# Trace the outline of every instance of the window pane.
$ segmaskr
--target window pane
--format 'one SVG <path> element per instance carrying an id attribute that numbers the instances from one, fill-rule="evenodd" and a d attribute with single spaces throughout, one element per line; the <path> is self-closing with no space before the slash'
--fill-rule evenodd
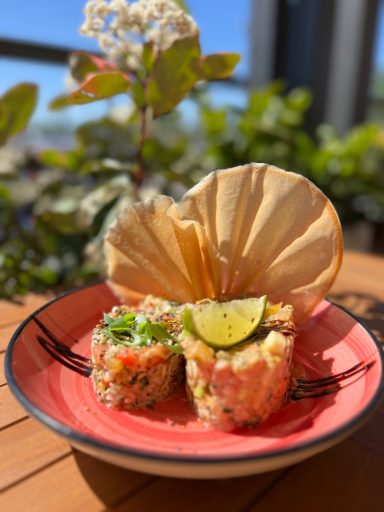
<path id="1" fill-rule="evenodd" d="M 37 108 L 32 118 L 29 128 L 19 141 L 23 142 L 28 145 L 33 145 L 35 149 L 51 145 L 65 147 L 71 146 L 73 140 L 71 134 L 75 125 L 85 121 L 99 117 L 107 112 L 108 103 L 102 102 L 69 108 L 54 112 L 48 109 L 48 104 L 57 94 L 64 93 L 67 73 L 66 65 L 54 65 L 18 60 L 0 58 L 0 74 L 1 78 L 0 89 L 0 96 L 6 90 L 16 84 L 25 81 L 37 84 L 39 88 L 39 95 Z"/>
<path id="2" fill-rule="evenodd" d="M 36 83 L 39 87 L 39 103 L 28 130 L 22 137 L 22 141 L 35 147 L 48 146 L 70 146 L 73 142 L 73 131 L 76 125 L 88 120 L 97 118 L 107 113 L 110 106 L 127 105 L 127 99 L 123 96 L 109 101 L 73 107 L 55 112 L 49 111 L 48 104 L 52 98 L 68 89 L 68 73 L 65 65 L 57 65 L 6 58 L 0 56 L 0 93 L 19 82 L 26 81 Z M 3 5 L 0 21 L 0 37 L 7 37 L 18 40 L 35 42 L 72 48 L 80 48 L 98 52 L 96 41 L 79 35 L 79 28 L 84 18 L 82 11 L 85 4 L 82 0 L 67 0 L 63 2 L 54 2 L 50 0 L 14 0 Z M 202 50 L 204 54 L 227 51 L 240 53 L 242 57 L 236 71 L 237 76 L 246 77 L 248 68 L 248 30 L 250 6 L 250 0 L 237 0 L 235 9 L 223 6 L 222 0 L 212 0 L 205 2 L 198 0 L 187 0 L 192 15 L 200 27 Z M 245 101 L 245 90 L 239 87 L 229 85 L 225 82 L 210 84 L 209 92 L 214 105 L 232 104 L 241 106 Z M 180 107 L 187 123 L 197 119 L 196 105 L 187 99 Z"/>
<path id="3" fill-rule="evenodd" d="M 207 1 L 197 0 L 186 0 L 191 12 L 200 29 L 202 49 L 204 53 L 208 53 L 228 51 L 229 52 L 237 52 L 241 54 L 241 60 L 236 69 L 236 75 L 244 77 L 248 75 L 249 69 L 249 53 L 248 49 L 249 41 L 250 20 L 251 0 L 236 0 L 235 5 L 221 0 L 211 0 Z"/>
<path id="4" fill-rule="evenodd" d="M 22 40 L 61 46 L 96 50 L 97 46 L 93 40 L 79 34 L 79 28 L 82 23 L 84 18 L 82 10 L 85 3 L 81 0 L 67 0 L 63 1 L 41 0 L 13 0 L 8 2 L 4 2 L 2 6 L 2 13 L 0 17 L 0 37 L 6 37 Z"/>
<path id="5" fill-rule="evenodd" d="M 67 0 L 63 1 L 43 0 L 13 0 L 8 2 L 3 2 L 0 19 L 0 37 L 29 41 L 80 49 L 97 50 L 97 45 L 94 40 L 79 34 L 79 28 L 85 18 L 82 12 L 86 0 Z M 202 48 L 205 53 L 227 51 L 238 52 L 242 54 L 242 60 L 237 69 L 237 74 L 246 76 L 248 67 L 247 59 L 249 14 L 250 10 L 250 0 L 237 0 L 235 8 L 218 0 L 186 0 L 192 15 L 200 26 Z"/>
<path id="6" fill-rule="evenodd" d="M 384 0 L 381 0 L 379 6 L 376 25 L 376 31 L 372 63 L 371 80 L 369 92 L 369 99 L 367 109 L 367 117 L 372 120 L 379 121 L 384 119 Z"/>

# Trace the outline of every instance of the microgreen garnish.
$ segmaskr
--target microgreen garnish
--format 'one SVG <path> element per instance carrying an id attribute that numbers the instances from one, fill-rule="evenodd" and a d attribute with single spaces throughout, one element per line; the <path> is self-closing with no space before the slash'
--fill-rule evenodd
<path id="1" fill-rule="evenodd" d="M 171 351 L 175 353 L 181 353 L 182 350 L 178 339 L 168 332 L 165 324 L 160 322 L 156 323 L 151 323 L 143 313 L 127 313 L 115 319 L 105 313 L 104 318 L 105 328 L 101 330 L 109 339 L 115 343 L 129 347 L 141 347 L 148 346 L 155 342 L 159 342 L 165 345 Z"/>

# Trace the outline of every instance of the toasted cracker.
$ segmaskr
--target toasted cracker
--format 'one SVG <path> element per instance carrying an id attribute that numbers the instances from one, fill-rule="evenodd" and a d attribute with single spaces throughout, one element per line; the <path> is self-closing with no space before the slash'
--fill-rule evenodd
<path id="1" fill-rule="evenodd" d="M 214 171 L 190 190 L 176 206 L 172 199 L 163 196 L 133 205 L 121 214 L 106 236 L 106 253 L 110 283 L 125 300 L 150 293 L 182 302 L 191 302 L 208 297 L 220 299 L 267 294 L 271 301 L 293 304 L 295 323 L 303 321 L 326 294 L 333 282 L 340 267 L 342 256 L 342 234 L 339 220 L 333 206 L 323 193 L 303 176 L 285 171 L 266 164 L 252 164 L 225 170 Z"/>

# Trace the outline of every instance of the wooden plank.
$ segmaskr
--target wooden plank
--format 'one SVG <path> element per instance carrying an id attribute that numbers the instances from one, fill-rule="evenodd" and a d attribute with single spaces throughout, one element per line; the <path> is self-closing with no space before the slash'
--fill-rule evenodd
<path id="1" fill-rule="evenodd" d="M 0 489 L 4 489 L 16 482 L 21 480 L 37 471 L 71 451 L 70 445 L 64 440 L 39 424 L 36 420 L 28 419 L 1 431 L 0 436 L 1 451 L 2 455 L 0 459 L 0 470 L 1 478 Z"/>
<path id="2" fill-rule="evenodd" d="M 20 322 L 25 319 L 28 315 L 47 302 L 52 298 L 52 295 L 44 295 L 30 294 L 22 298 L 17 302 L 13 302 L 4 300 L 0 300 L 0 308 L 1 312 L 0 321 L 0 326 L 8 326 L 12 324 Z"/>
<path id="3" fill-rule="evenodd" d="M 361 427 L 358 431 L 353 434 L 352 438 L 356 441 L 376 452 L 384 458 L 384 445 L 383 441 L 384 423 L 384 401 L 383 399 L 373 415 L 364 426 Z"/>
<path id="4" fill-rule="evenodd" d="M 0 353 L 0 387 L 4 385 L 6 383 L 4 366 L 5 354 L 6 353 Z"/>
<path id="5" fill-rule="evenodd" d="M 16 330 L 19 324 L 20 323 L 13 323 L 10 325 L 5 327 L 1 327 L 0 330 L 0 352 L 4 352 L 6 349 L 12 336 Z M 1 311 L 1 306 L 0 309 Z"/>
<path id="6" fill-rule="evenodd" d="M 363 320 L 367 325 L 375 334 L 381 342 L 384 342 L 384 258 L 375 256 L 349 252 L 345 254 L 344 261 L 338 276 L 331 290 L 330 298 L 337 303 L 342 305 Z"/>
<path id="7" fill-rule="evenodd" d="M 347 440 L 339 445 L 296 466 L 275 486 L 267 493 L 254 503 L 247 511 L 252 512 L 280 512 L 284 510 L 309 510 L 313 512 L 323 512 L 327 510 L 344 510 L 350 512 L 359 512 L 363 511 L 378 512 L 383 510 L 384 496 L 383 476 L 384 472 L 384 458 L 352 440 Z"/>
<path id="8" fill-rule="evenodd" d="M 159 478 L 127 500 L 123 502 L 116 508 L 114 512 L 131 512 L 156 510 L 156 512 L 210 512 L 214 511 L 229 512 L 248 510 L 248 504 L 267 489 L 272 486 L 284 475 L 286 470 L 282 470 L 269 473 L 248 477 L 219 480 L 185 480 L 170 478 Z"/>
<path id="9" fill-rule="evenodd" d="M 201 512 L 214 510 L 231 511 L 252 511 L 296 510 L 302 505 L 311 512 L 341 508 L 353 512 L 367 509 L 373 512 L 382 510 L 384 488 L 381 483 L 384 466 L 384 445 L 382 439 L 384 424 L 384 411 L 382 406 L 370 421 L 349 440 L 291 469 L 252 477 L 214 481 L 198 481 L 156 478 L 111 466 L 79 452 L 72 453 L 68 444 L 30 418 L 12 425 L 0 432 L 0 474 L 6 476 L 8 486 L 0 500 L 3 510 L 40 512 L 82 510 L 103 510 L 115 507 L 122 511 L 196 511 Z M 384 275 L 384 259 L 351 253 L 347 253 L 341 272 L 332 290 L 337 300 L 369 322 L 384 334 L 384 290 L 382 286 Z M 0 320 L 0 350 L 4 347 L 17 324 L 48 299 L 44 297 L 39 305 L 31 295 L 22 307 L 0 301 L 2 316 Z M 25 413 L 12 396 L 7 386 L 0 387 L 0 424 L 6 425 L 25 417 Z"/>
<path id="10" fill-rule="evenodd" d="M 150 482 L 154 478 L 143 474 L 116 467 L 76 451 L 67 457 L 40 471 L 36 474 L 3 492 L 1 503 L 2 510 L 12 510 L 12 512 L 62 512 L 76 512 L 80 510 L 96 512 L 108 510 L 130 494 Z"/>
<path id="11" fill-rule="evenodd" d="M 370 255 L 349 252 L 344 255 L 344 259 L 340 271 L 332 288 L 332 291 L 341 292 L 357 291 L 365 294 L 369 294 L 384 298 L 384 292 L 382 284 L 384 276 L 384 258 Z"/>
<path id="12" fill-rule="evenodd" d="M 27 416 L 26 412 L 24 409 L 14 397 L 11 392 L 7 385 L 0 387 L 0 428 L 3 428 Z"/>

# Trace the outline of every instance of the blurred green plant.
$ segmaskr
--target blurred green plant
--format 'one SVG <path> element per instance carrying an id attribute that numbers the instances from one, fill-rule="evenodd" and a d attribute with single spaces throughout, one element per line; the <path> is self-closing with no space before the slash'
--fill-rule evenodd
<path id="1" fill-rule="evenodd" d="M 97 40 L 105 58 L 82 52 L 75 52 L 70 56 L 69 65 L 71 75 L 78 88 L 69 94 L 60 95 L 51 101 L 50 108 L 55 110 L 73 105 L 78 105 L 107 99 L 120 94 L 128 94 L 132 100 L 133 112 L 129 119 L 131 123 L 138 125 L 138 131 L 135 141 L 135 166 L 130 162 L 126 167 L 136 190 L 141 186 L 145 177 L 145 147 L 148 136 L 148 129 L 153 120 L 172 111 L 192 90 L 197 82 L 224 79 L 231 75 L 240 58 L 240 54 L 230 53 L 221 53 L 202 56 L 200 47 L 198 26 L 186 11 L 185 3 L 172 0 L 140 0 L 130 4 L 124 0 L 89 0 L 85 8 L 85 21 L 81 29 L 82 34 Z"/>
<path id="2" fill-rule="evenodd" d="M 9 147 L 4 146 L 10 139 L 24 130 L 35 109 L 37 101 L 37 86 L 30 83 L 19 83 L 6 91 L 0 99 L 0 296 L 10 297 L 22 288 L 36 288 L 41 279 L 46 279 L 43 275 L 37 275 L 28 274 L 28 268 L 36 258 L 36 254 L 33 250 L 32 235 L 20 225 L 18 214 L 18 208 L 16 199 L 18 195 L 13 193 L 13 182 L 16 177 L 15 172 L 19 166 L 24 165 L 24 159 L 19 153 Z"/>
<path id="3" fill-rule="evenodd" d="M 30 118 L 35 108 L 37 101 L 37 86 L 30 83 L 20 83 L 6 91 L 0 99 L 0 146 L 4 145 L 10 138 L 16 135 L 25 129 Z"/>
<path id="4" fill-rule="evenodd" d="M 0 295 L 10 297 L 32 289 L 40 291 L 60 284 L 76 285 L 99 274 L 102 263 L 102 242 L 104 233 L 111 221 L 125 205 L 167 189 L 167 181 L 179 181 L 189 185 L 194 182 L 187 173 L 171 171 L 173 162 L 181 160 L 188 144 L 188 134 L 178 132 L 177 114 L 171 112 L 192 90 L 197 82 L 224 79 L 231 75 L 240 57 L 237 53 L 224 53 L 202 56 L 200 48 L 198 27 L 188 13 L 184 1 L 162 0 L 127 2 L 123 0 L 90 0 L 85 7 L 85 21 L 80 31 L 85 35 L 97 39 L 104 58 L 84 52 L 74 52 L 69 58 L 69 70 L 76 87 L 72 92 L 55 97 L 50 104 L 52 110 L 108 99 L 120 94 L 126 95 L 131 111 L 124 124 L 109 117 L 82 125 L 76 130 L 76 146 L 70 151 L 46 150 L 37 155 L 40 172 L 29 169 L 30 162 L 25 162 L 12 177 L 10 188 L 0 187 L 1 212 L 5 216 L 0 238 L 3 243 L 0 255 Z M 11 122 L 5 122 L 5 110 L 0 102 L 0 128 L 5 127 L 4 139 L 24 126 L 31 109 L 31 94 L 24 86 L 5 96 Z M 165 129 L 164 134 L 155 126 L 159 123 Z M 21 107 L 19 113 L 14 109 L 19 101 Z M 163 120 L 156 120 L 165 114 L 169 115 Z"/>
<path id="5" fill-rule="evenodd" d="M 312 102 L 310 91 L 302 88 L 297 88 L 285 94 L 283 84 L 279 81 L 262 90 L 250 92 L 246 106 L 242 109 L 214 108 L 211 103 L 203 98 L 200 109 L 203 147 L 201 152 L 208 160 L 203 165 L 208 168 L 227 167 L 252 161 L 267 162 L 303 174 L 316 184 L 333 202 L 344 225 L 362 219 L 379 224 L 384 222 L 384 131 L 377 125 L 368 123 L 355 127 L 341 137 L 332 126 L 322 125 L 317 128 L 313 136 L 309 135 L 305 127 L 305 115 Z"/>
<path id="6" fill-rule="evenodd" d="M 286 92 L 282 83 L 274 83 L 262 90 L 251 91 L 243 108 L 215 107 L 205 89 L 200 88 L 194 96 L 200 120 L 194 128 L 186 124 L 176 111 L 157 120 L 147 138 L 143 154 L 147 171 L 146 179 L 139 192 L 142 198 L 161 192 L 178 197 L 212 169 L 228 167 L 253 161 L 271 162 L 286 169 L 302 173 L 319 186 L 333 201 L 344 225 L 359 219 L 366 219 L 380 226 L 384 221 L 384 132 L 377 126 L 369 124 L 356 127 L 342 137 L 329 126 L 319 126 L 314 135 L 309 135 L 305 128 L 305 115 L 311 103 L 311 93 L 301 88 Z M 9 181 L 7 190 L 0 189 L 0 201 L 9 203 L 8 215 L 18 215 L 4 220 L 1 230 L 8 229 L 7 244 L 0 250 L 0 281 L 3 297 L 23 293 L 31 289 L 40 291 L 53 286 L 75 286 L 102 273 L 102 242 L 105 231 L 120 210 L 135 200 L 137 192 L 130 178 L 130 169 L 135 167 L 136 144 L 139 128 L 131 116 L 137 115 L 134 111 L 124 120 L 116 119 L 112 110 L 108 117 L 81 125 L 76 132 L 76 145 L 69 151 L 45 150 L 36 155 L 39 164 L 18 159 L 9 165 L 20 168 Z M 14 226 L 20 226 L 29 236 L 17 237 Z"/>
<path id="7" fill-rule="evenodd" d="M 53 288 L 76 286 L 103 273 L 102 241 L 106 230 L 121 209 L 134 201 L 163 192 L 178 198 L 209 171 L 254 161 L 271 163 L 286 169 L 302 173 L 319 186 L 333 202 L 344 224 L 364 219 L 382 227 L 384 219 L 384 132 L 374 124 L 359 125 L 341 137 L 331 126 L 321 126 L 310 136 L 305 127 L 305 117 L 312 100 L 309 90 L 298 88 L 287 92 L 281 82 L 275 82 L 261 90 L 249 91 L 245 107 L 216 107 L 202 82 L 225 78 L 231 74 L 239 58 L 236 54 L 201 55 L 197 27 L 188 14 L 177 7 L 176 3 L 185 9 L 184 1 L 153 0 L 154 10 L 140 12 L 141 1 L 127 6 L 125 0 L 98 0 L 87 3 L 83 32 L 98 40 L 105 58 L 82 52 L 73 53 L 68 64 L 77 89 L 52 100 L 50 107 L 56 109 L 107 99 L 121 93 L 127 97 L 127 110 L 120 106 L 117 117 L 112 108 L 107 117 L 80 125 L 75 134 L 76 143 L 70 151 L 51 149 L 22 156 L 5 147 L 0 158 L 0 173 L 3 179 L 0 185 L 0 295 L 7 297 Z M 0 141 L 5 141 L 23 128 L 34 108 L 36 94 L 29 84 L 21 84 L 0 98 Z M 189 94 L 195 103 L 199 121 L 194 126 L 186 125 L 175 107 Z M 159 27 L 160 14 L 159 5 L 166 10 L 165 22 Z"/>

